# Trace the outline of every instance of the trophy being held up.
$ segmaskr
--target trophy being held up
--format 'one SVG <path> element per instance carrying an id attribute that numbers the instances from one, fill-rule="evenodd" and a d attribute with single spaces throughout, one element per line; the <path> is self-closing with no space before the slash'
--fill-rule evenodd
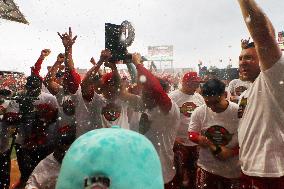
<path id="1" fill-rule="evenodd" d="M 111 59 L 109 61 L 112 63 L 122 60 L 125 62 L 129 62 L 132 58 L 131 54 L 128 53 L 127 48 L 128 47 L 133 43 L 135 36 L 135 30 L 131 24 L 131 23 L 127 21 L 123 21 L 121 25 L 117 25 L 109 23 L 105 23 L 105 48 L 110 50 L 112 55 Z"/>

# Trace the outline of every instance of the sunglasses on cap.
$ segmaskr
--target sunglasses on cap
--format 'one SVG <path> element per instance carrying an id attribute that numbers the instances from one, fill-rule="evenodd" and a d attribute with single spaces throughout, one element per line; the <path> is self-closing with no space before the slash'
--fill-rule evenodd
<path id="1" fill-rule="evenodd" d="M 92 177 L 88 177 L 84 179 L 84 189 L 109 189 L 110 185 L 110 179 L 104 176 L 96 176 Z"/>

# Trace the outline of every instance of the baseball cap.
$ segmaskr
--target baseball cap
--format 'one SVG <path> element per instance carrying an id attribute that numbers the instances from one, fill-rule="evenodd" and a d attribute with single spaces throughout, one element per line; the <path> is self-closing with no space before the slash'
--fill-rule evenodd
<path id="1" fill-rule="evenodd" d="M 185 73 L 183 77 L 182 82 L 187 82 L 191 81 L 196 82 L 202 82 L 202 79 L 198 76 L 197 72 L 188 72 L 186 73 Z"/>
<path id="2" fill-rule="evenodd" d="M 101 182 L 100 184 L 104 184 L 103 179 L 109 185 L 108 189 L 162 189 L 164 188 L 161 164 L 157 153 L 153 145 L 145 136 L 133 131 L 120 128 L 116 125 L 111 128 L 103 128 L 90 131 L 78 138 L 71 146 L 64 157 L 58 179 L 56 189 L 77 189 L 88 188 Z"/>

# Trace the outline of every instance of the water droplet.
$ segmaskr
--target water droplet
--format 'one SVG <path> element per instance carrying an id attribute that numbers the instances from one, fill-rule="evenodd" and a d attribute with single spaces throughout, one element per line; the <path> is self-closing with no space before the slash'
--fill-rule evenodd
<path id="1" fill-rule="evenodd" d="M 245 18 L 245 22 L 249 23 L 250 21 L 251 23 L 251 17 L 249 16 Z"/>
<path id="2" fill-rule="evenodd" d="M 139 80 L 141 83 L 145 83 L 147 79 L 144 75 L 141 75 L 139 79 Z"/>

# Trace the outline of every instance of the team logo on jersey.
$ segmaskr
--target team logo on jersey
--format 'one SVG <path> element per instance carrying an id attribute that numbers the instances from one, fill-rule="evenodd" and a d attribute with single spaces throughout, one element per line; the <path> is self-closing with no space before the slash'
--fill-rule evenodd
<path id="1" fill-rule="evenodd" d="M 110 103 L 106 105 L 102 110 L 102 115 L 104 116 L 106 120 L 110 121 L 114 121 L 116 120 L 120 117 L 121 113 L 121 107 L 113 103 Z"/>
<path id="2" fill-rule="evenodd" d="M 242 118 L 244 111 L 247 105 L 247 98 L 245 98 L 243 97 L 240 102 L 238 112 L 238 118 Z"/>
<path id="3" fill-rule="evenodd" d="M 180 113 L 187 117 L 190 117 L 192 113 L 197 107 L 197 105 L 192 102 L 185 102 L 180 108 Z"/>
<path id="4" fill-rule="evenodd" d="M 216 125 L 209 127 L 204 133 L 204 134 L 213 144 L 218 145 L 224 146 L 228 144 L 231 140 L 233 135 L 229 133 L 229 131 L 225 128 L 221 126 L 217 125 Z"/>

